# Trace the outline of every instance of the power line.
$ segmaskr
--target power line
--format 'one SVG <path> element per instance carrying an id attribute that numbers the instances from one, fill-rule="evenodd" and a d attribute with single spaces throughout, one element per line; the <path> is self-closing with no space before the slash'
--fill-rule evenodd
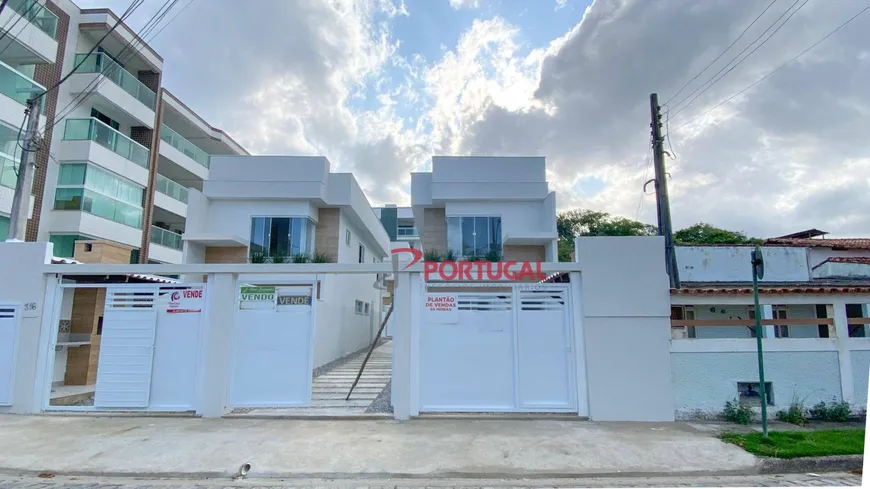
<path id="1" fill-rule="evenodd" d="M 730 66 L 733 62 L 754 45 L 784 17 L 789 13 L 794 6 L 798 4 L 801 0 L 795 0 L 774 22 L 742 50 L 733 57 L 716 73 L 706 81 L 682 99 L 671 106 L 675 111 L 673 115 L 675 115 L 687 107 L 702 94 L 708 90 L 723 77 L 729 73 L 738 66 L 762 46 L 800 9 L 810 1 L 806 0 L 784 20 L 771 35 L 766 38 L 748 54 L 737 62 L 734 66 Z M 687 104 L 680 108 L 683 103 L 695 94 L 699 94 Z"/>
<path id="2" fill-rule="evenodd" d="M 167 23 L 163 25 L 163 27 L 155 33 L 153 37 L 155 38 L 182 13 L 196 0 L 189 0 L 189 2 L 170 19 Z"/>
<path id="3" fill-rule="evenodd" d="M 3 31 L 0 35 L 0 41 L 24 18 L 25 18 L 37 3 L 34 1 L 27 9 L 24 13 L 19 15 L 19 16 L 12 25 L 7 28 L 12 19 L 10 18 L 3 27 Z M 19 33 L 24 31 L 22 30 L 27 26 L 26 22 L 22 27 Z M 10 40 L 9 45 L 8 43 L 7 48 L 14 41 Z"/>
<path id="4" fill-rule="evenodd" d="M 783 27 L 787 21 L 811 0 L 805 0 L 802 4 L 787 17 L 784 22 L 777 27 L 771 34 L 737 63 L 716 79 L 702 91 L 693 98 L 685 105 L 675 112 L 673 115 L 675 115 L 687 108 L 704 93 L 712 87 L 716 83 L 727 75 L 756 51 L 761 47 Z"/>
<path id="5" fill-rule="evenodd" d="M 778 0 L 772 0 L 764 9 L 749 25 L 747 25 L 737 38 L 732 41 L 725 50 L 721 53 L 698 73 L 684 84 L 684 85 L 662 105 L 667 106 L 669 102 L 678 96 L 690 84 L 706 71 L 738 42 L 746 33 Z"/>
<path id="6" fill-rule="evenodd" d="M 753 83 L 729 97 L 713 107 L 684 123 L 676 128 L 675 132 L 690 124 L 700 118 L 704 116 L 754 87 L 816 47 L 858 17 L 870 9 L 870 3 L 868 5 L 820 39 L 798 54 Z"/>

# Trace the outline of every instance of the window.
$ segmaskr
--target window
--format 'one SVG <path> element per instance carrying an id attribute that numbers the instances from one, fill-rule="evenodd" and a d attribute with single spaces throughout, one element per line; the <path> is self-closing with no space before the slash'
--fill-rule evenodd
<path id="1" fill-rule="evenodd" d="M 760 406 L 761 402 L 760 391 L 760 384 L 757 382 L 737 382 L 738 397 L 740 402 L 750 406 Z M 774 405 L 772 382 L 765 382 L 765 396 L 767 401 L 767 405 L 772 406 Z"/>
<path id="2" fill-rule="evenodd" d="M 502 249 L 501 222 L 501 217 L 447 217 L 447 239 L 448 249 L 457 252 L 463 257 L 474 256 L 481 256 L 491 252 L 501 253 Z"/>
<path id="3" fill-rule="evenodd" d="M 368 315 L 370 314 L 370 304 L 369 302 L 365 302 L 364 305 L 364 310 L 363 314 Z"/>
<path id="4" fill-rule="evenodd" d="M 357 300 L 355 300 L 355 313 L 358 314 L 363 314 L 363 309 L 364 311 L 363 305 L 363 301 Z"/>
<path id="5" fill-rule="evenodd" d="M 775 337 L 780 338 L 785 338 L 789 337 L 789 327 L 786 325 L 775 325 L 774 327 Z M 774 319 L 788 319 L 788 314 L 787 309 L 783 306 L 774 306 L 773 311 L 773 315 Z"/>
<path id="6" fill-rule="evenodd" d="M 865 317 L 865 306 L 861 304 L 846 304 L 846 314 L 847 318 L 861 318 Z M 848 331 L 849 337 L 866 337 L 866 325 L 862 324 L 848 324 Z"/>
<path id="7" fill-rule="evenodd" d="M 144 188 L 134 183 L 94 165 L 86 163 L 62 162 L 60 166 L 54 205 L 54 210 L 78 210 L 90 213 L 122 224 L 141 229 L 142 223 Z"/>
<path id="8" fill-rule="evenodd" d="M 345 242 L 347 246 L 350 246 L 351 240 L 351 233 L 349 229 L 346 229 L 345 238 Z"/>
<path id="9" fill-rule="evenodd" d="M 671 320 L 695 320 L 695 311 L 693 306 L 671 306 Z M 672 334 L 672 339 L 689 338 L 696 338 L 696 326 L 672 326 L 671 330 Z"/>
<path id="10" fill-rule="evenodd" d="M 301 254 L 310 254 L 314 248 L 314 222 L 306 217 L 252 217 L 250 248 L 252 254 L 262 254 L 268 256 L 273 256 L 289 257 Z"/>
<path id="11" fill-rule="evenodd" d="M 54 246 L 53 249 L 53 255 L 58 257 L 71 258 L 74 256 L 75 246 L 75 242 L 79 240 L 90 240 L 94 238 L 78 235 L 65 235 L 51 234 L 49 240 Z"/>
<path id="12" fill-rule="evenodd" d="M 117 131 L 120 131 L 120 126 L 118 122 L 112 119 L 104 114 L 93 108 L 91 110 L 91 117 L 99 120 Z"/>
<path id="13" fill-rule="evenodd" d="M 359 251 L 358 262 L 361 263 L 365 263 L 365 248 L 360 242 L 359 247 Z"/>

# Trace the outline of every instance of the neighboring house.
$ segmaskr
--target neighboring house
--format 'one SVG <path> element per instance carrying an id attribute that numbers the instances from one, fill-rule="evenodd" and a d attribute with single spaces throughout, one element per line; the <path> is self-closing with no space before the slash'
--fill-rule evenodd
<path id="1" fill-rule="evenodd" d="M 692 417 L 721 411 L 725 402 L 735 398 L 758 405 L 758 376 L 756 361 L 755 319 L 758 315 L 762 322 L 768 402 L 772 409 L 785 409 L 796 399 L 810 406 L 822 401 L 845 400 L 857 411 L 866 406 L 867 372 L 870 367 L 870 347 L 868 329 L 870 322 L 870 239 L 815 239 L 801 237 L 768 239 L 762 246 L 765 276 L 759 281 L 760 311 L 753 305 L 751 254 L 755 246 L 676 246 L 682 288 L 671 290 L 672 318 L 672 363 L 677 417 Z"/>
<path id="2" fill-rule="evenodd" d="M 42 92 L 78 67 L 69 79 L 46 95 L 40 124 L 47 144 L 37 152 L 31 202 L 31 214 L 26 233 L 27 241 L 52 241 L 57 256 L 73 257 L 76 240 L 107 240 L 133 249 L 130 261 L 145 263 L 179 263 L 181 259 L 181 236 L 185 230 L 187 187 L 199 188 L 208 177 L 209 156 L 213 154 L 247 154 L 245 150 L 222 131 L 211 126 L 162 86 L 163 58 L 109 9 L 81 9 L 69 0 L 35 2 L 12 0 L 0 17 L 0 32 L 12 43 L 0 53 L 0 70 L 9 81 L 0 92 L 0 235 L 6 237 L 19 157 L 18 132 L 29 90 Z M 95 46 L 107 34 L 106 40 Z"/>
<path id="3" fill-rule="evenodd" d="M 412 173 L 411 188 L 412 212 L 424 252 L 446 256 L 485 258 L 488 253 L 500 255 L 503 260 L 557 262 L 557 241 L 555 192 L 550 192 L 546 179 L 545 157 L 432 157 L 432 171 L 428 173 Z"/>
<path id="4" fill-rule="evenodd" d="M 409 247 L 411 248 L 420 249 L 420 237 L 418 229 L 415 223 L 413 211 L 411 207 L 398 207 L 393 204 L 389 204 L 382 207 L 375 208 L 374 211 L 380 220 L 392 243 L 393 248 Z"/>
<path id="5" fill-rule="evenodd" d="M 321 261 L 337 263 L 381 263 L 391 251 L 389 238 L 355 178 L 350 173 L 330 173 L 330 162 L 323 157 L 265 156 L 223 156 L 211 158 L 210 178 L 204 182 L 202 193 L 191 188 L 188 201 L 187 230 L 184 236 L 184 263 L 223 263 Z M 377 277 L 374 273 L 353 275 L 313 277 L 291 276 L 282 280 L 316 282 L 317 298 L 314 363 L 315 367 L 367 345 L 380 322 L 380 290 L 373 287 Z"/>

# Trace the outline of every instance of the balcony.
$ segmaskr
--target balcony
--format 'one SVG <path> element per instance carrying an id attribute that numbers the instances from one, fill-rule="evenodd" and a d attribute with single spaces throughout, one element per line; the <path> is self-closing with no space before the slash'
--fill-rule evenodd
<path id="1" fill-rule="evenodd" d="M 57 16 L 35 0 L 9 0 L 6 6 L 21 16 L 33 25 L 53 39 L 55 39 L 57 30 L 58 20 Z"/>
<path id="2" fill-rule="evenodd" d="M 44 87 L 3 62 L 0 62 L 0 93 L 6 97 L 0 97 L 0 117 L 10 125 L 17 128 L 21 123 L 24 106 L 29 98 L 45 91 Z M 41 97 L 39 102 L 44 105 L 45 97 Z M 41 124 L 44 124 L 44 117 L 40 116 Z"/>
<path id="3" fill-rule="evenodd" d="M 419 237 L 418 231 L 416 227 L 397 227 L 397 238 L 415 238 Z"/>
<path id="4" fill-rule="evenodd" d="M 162 175 L 156 175 L 154 201 L 155 210 L 163 210 L 181 218 L 186 218 L 188 208 L 187 204 L 188 196 L 188 189 Z M 176 222 L 175 218 L 169 218 L 169 222 Z"/>
<path id="5" fill-rule="evenodd" d="M 19 163 L 4 155 L 0 154 L 0 186 L 4 186 L 13 189 L 16 187 L 17 179 L 17 170 Z"/>
<path id="6" fill-rule="evenodd" d="M 63 139 L 68 141 L 83 140 L 93 141 L 141 167 L 147 169 L 149 164 L 150 151 L 146 148 L 113 128 L 94 118 L 86 119 L 66 119 Z"/>
<path id="7" fill-rule="evenodd" d="M 182 235 L 152 225 L 151 228 L 150 242 L 153 244 L 157 244 L 169 248 L 180 251 L 183 247 L 183 242 Z"/>
<path id="8" fill-rule="evenodd" d="M 161 126 L 161 139 L 188 157 L 206 168 L 209 168 L 210 162 L 210 156 L 204 151 L 165 125 Z"/>
<path id="9" fill-rule="evenodd" d="M 158 174 L 156 180 L 156 190 L 161 193 L 170 197 L 175 200 L 186 204 L 188 201 L 188 190 L 181 185 L 163 176 Z"/>
<path id="10" fill-rule="evenodd" d="M 74 66 L 78 66 L 76 71 L 80 73 L 100 73 L 126 92 L 138 100 L 151 110 L 155 110 L 156 104 L 156 94 L 136 78 L 108 56 L 102 53 L 94 53 L 90 54 L 76 54 Z M 80 67 L 78 63 L 82 63 Z"/>
<path id="11" fill-rule="evenodd" d="M 30 64 L 54 63 L 57 52 L 58 44 L 56 38 L 58 22 L 57 16 L 35 0 L 10 0 L 0 14 L 0 26 L 4 39 L 4 45 L 3 49 L 4 59 L 15 60 L 15 63 Z"/>

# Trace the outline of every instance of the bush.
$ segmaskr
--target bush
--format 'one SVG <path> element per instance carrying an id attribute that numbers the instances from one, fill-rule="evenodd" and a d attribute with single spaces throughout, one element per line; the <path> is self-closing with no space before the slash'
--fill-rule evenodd
<path id="1" fill-rule="evenodd" d="M 751 407 L 740 403 L 736 398 L 735 400 L 726 402 L 724 411 L 723 412 L 723 417 L 726 421 L 739 424 L 748 425 L 753 421 L 754 416 L 754 412 Z"/>
<path id="2" fill-rule="evenodd" d="M 777 412 L 776 416 L 778 420 L 801 426 L 805 425 L 807 422 L 806 414 L 807 412 L 806 408 L 802 402 L 796 399 L 795 398 L 789 406 L 787 410 L 782 410 Z"/>
<path id="3" fill-rule="evenodd" d="M 268 257 L 265 253 L 259 252 L 252 252 L 250 256 L 250 262 L 253 263 L 266 263 Z"/>
<path id="4" fill-rule="evenodd" d="M 434 262 L 441 262 L 443 259 L 439 252 L 436 250 L 428 249 L 430 250 L 425 250 L 424 255 L 424 260 Z"/>
<path id="5" fill-rule="evenodd" d="M 311 261 L 311 257 L 309 255 L 302 253 L 298 253 L 300 254 L 294 254 L 291 258 L 291 262 L 299 264 L 300 263 L 308 263 Z"/>
<path id="6" fill-rule="evenodd" d="M 312 255 L 310 259 L 312 263 L 332 263 L 332 257 L 325 253 L 319 253 L 317 252 Z"/>
<path id="7" fill-rule="evenodd" d="M 809 412 L 810 417 L 819 421 L 838 422 L 844 422 L 848 421 L 851 415 L 851 406 L 846 401 L 837 401 L 834 398 L 829 404 L 823 401 L 815 405 Z"/>

